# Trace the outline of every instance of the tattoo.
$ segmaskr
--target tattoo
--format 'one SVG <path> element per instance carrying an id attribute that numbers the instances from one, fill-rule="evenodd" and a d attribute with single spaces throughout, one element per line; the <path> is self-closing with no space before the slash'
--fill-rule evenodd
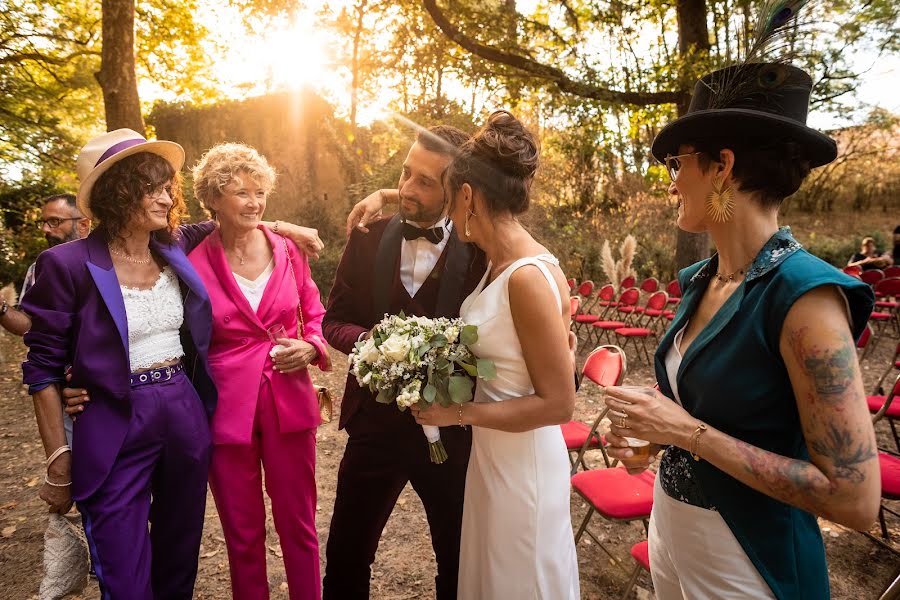
<path id="1" fill-rule="evenodd" d="M 876 457 L 875 451 L 869 446 L 865 437 L 858 443 L 854 442 L 854 435 L 849 431 L 841 428 L 833 422 L 825 423 L 826 431 L 823 438 L 810 440 L 809 445 L 813 451 L 831 461 L 835 469 L 833 478 L 839 478 L 848 480 L 853 483 L 862 483 L 866 477 L 861 469 L 860 465 Z"/>
<path id="2" fill-rule="evenodd" d="M 810 377 L 818 394 L 818 398 L 832 405 L 843 399 L 843 395 L 854 383 L 857 371 L 857 363 L 855 347 L 847 332 L 829 331 L 833 343 L 823 347 L 813 344 L 804 343 L 804 339 L 809 331 L 808 326 L 789 333 L 789 343 L 797 360 Z"/>
<path id="3" fill-rule="evenodd" d="M 789 458 L 770 453 L 740 440 L 736 440 L 737 449 L 746 461 L 744 467 L 745 471 L 753 475 L 772 491 L 770 495 L 782 500 L 794 504 L 799 500 L 806 497 L 818 487 L 815 480 L 815 467 L 809 462 Z"/>

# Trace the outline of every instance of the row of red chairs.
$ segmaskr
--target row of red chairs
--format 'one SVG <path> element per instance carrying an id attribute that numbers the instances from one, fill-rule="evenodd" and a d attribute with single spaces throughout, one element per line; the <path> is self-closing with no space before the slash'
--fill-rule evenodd
<path id="1" fill-rule="evenodd" d="M 672 304 L 677 304 L 679 297 L 671 298 L 667 292 L 657 291 L 649 293 L 643 306 L 639 305 L 641 290 L 635 287 L 625 289 L 617 298 L 614 287 L 610 284 L 605 284 L 593 295 L 592 282 L 584 282 L 572 303 L 572 318 L 574 331 L 580 340 L 582 333 L 587 332 L 582 343 L 591 346 L 601 342 L 605 336 L 608 342 L 612 342 L 613 335 L 625 347 L 632 343 L 638 353 L 642 352 L 648 363 L 652 362 L 646 340 L 655 339 L 665 330 L 665 322 L 674 318 L 674 312 L 667 307 Z M 676 280 L 667 286 L 674 292 L 679 293 Z M 580 292 L 587 292 L 586 296 Z"/>
<path id="2" fill-rule="evenodd" d="M 842 269 L 843 272 L 852 276 L 857 277 L 870 285 L 873 285 L 882 279 L 889 278 L 900 277 L 900 265 L 893 265 L 884 269 L 874 269 L 864 270 L 859 266 L 849 266 Z"/>

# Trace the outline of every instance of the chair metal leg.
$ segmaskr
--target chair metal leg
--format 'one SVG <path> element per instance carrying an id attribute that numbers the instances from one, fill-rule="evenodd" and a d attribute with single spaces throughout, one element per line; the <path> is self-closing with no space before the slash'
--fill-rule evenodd
<path id="1" fill-rule="evenodd" d="M 620 596 L 620 600 L 625 600 L 629 596 L 637 581 L 640 575 L 642 568 L 638 563 L 633 571 L 625 588 L 622 595 Z"/>
<path id="2" fill-rule="evenodd" d="M 900 453 L 900 436 L 897 431 L 894 419 L 889 417 L 888 422 L 891 429 L 896 447 Z"/>
<path id="3" fill-rule="evenodd" d="M 883 538 L 888 541 L 890 541 L 890 536 L 886 524 L 884 513 L 884 507 L 880 505 L 878 516 Z"/>
<path id="4" fill-rule="evenodd" d="M 593 514 L 595 509 L 591 506 L 588 511 L 577 532 L 574 538 L 575 544 L 577 545 L 582 535 L 585 531 L 588 523 Z"/>

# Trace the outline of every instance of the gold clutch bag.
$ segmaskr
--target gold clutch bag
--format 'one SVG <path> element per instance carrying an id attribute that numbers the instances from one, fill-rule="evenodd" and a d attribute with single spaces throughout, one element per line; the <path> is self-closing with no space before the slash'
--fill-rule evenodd
<path id="1" fill-rule="evenodd" d="M 333 413 L 333 395 L 327 387 L 321 386 L 314 386 L 316 392 L 321 421 L 321 424 L 326 424 L 331 422 Z"/>

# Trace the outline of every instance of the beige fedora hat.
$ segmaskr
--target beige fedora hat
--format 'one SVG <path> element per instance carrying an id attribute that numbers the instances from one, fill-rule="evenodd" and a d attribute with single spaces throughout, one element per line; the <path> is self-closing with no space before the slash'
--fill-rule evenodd
<path id="1" fill-rule="evenodd" d="M 94 218 L 90 208 L 90 196 L 93 185 L 102 174 L 118 161 L 126 157 L 142 152 L 149 152 L 159 155 L 170 163 L 176 172 L 180 171 L 184 163 L 185 155 L 183 148 L 179 144 L 168 141 L 149 141 L 140 134 L 132 130 L 123 128 L 100 135 L 90 140 L 80 151 L 76 164 L 76 170 L 80 183 L 76 199 L 79 210 L 88 218 Z"/>

